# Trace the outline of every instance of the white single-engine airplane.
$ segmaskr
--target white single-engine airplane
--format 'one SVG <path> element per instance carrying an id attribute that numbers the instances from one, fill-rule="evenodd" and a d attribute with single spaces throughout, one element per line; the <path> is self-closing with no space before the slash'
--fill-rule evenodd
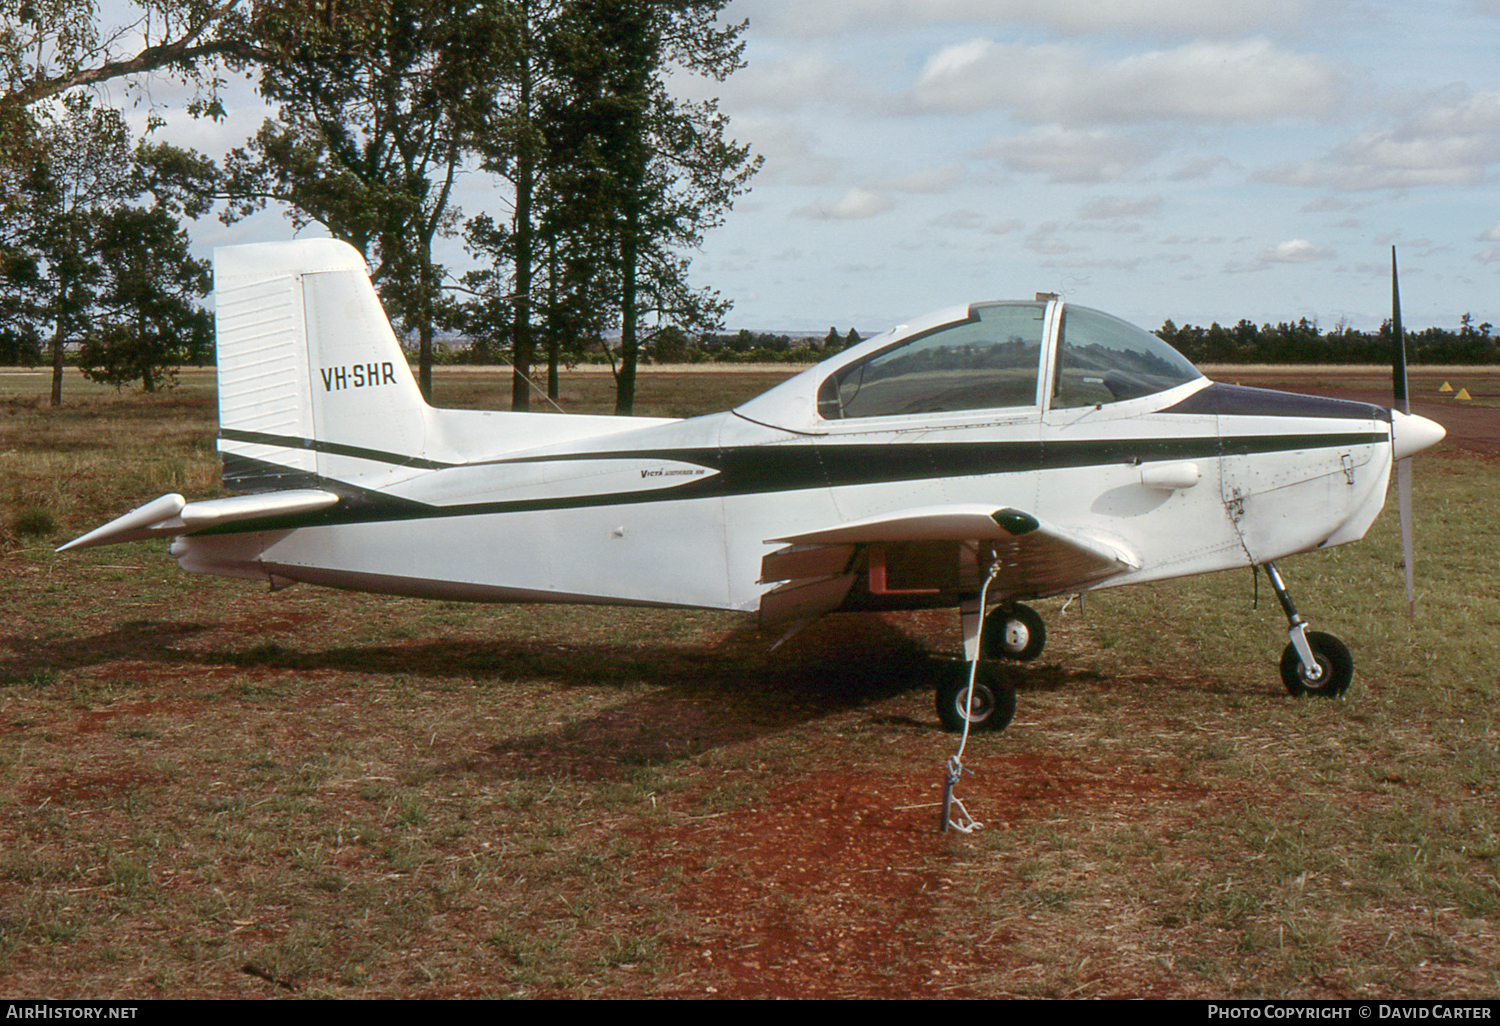
<path id="1" fill-rule="evenodd" d="M 1379 406 L 1212 383 L 1154 334 L 1052 296 L 947 309 L 868 340 L 797 375 L 732 411 L 682 420 L 445 410 L 424 403 L 357 252 L 340 242 L 320 240 L 218 249 L 215 255 L 220 433 L 224 485 L 238 495 L 198 502 L 169 493 L 61 547 L 65 550 L 165 536 L 182 568 L 192 572 L 447 600 L 619 604 L 757 611 L 763 624 L 793 629 L 834 611 L 958 607 L 968 663 L 978 663 L 972 703 L 967 668 L 938 687 L 938 711 L 945 728 L 1004 729 L 1016 704 L 991 659 L 1033 660 L 1044 645 L 1044 623 L 1021 600 L 1263 564 L 1291 625 L 1280 673 L 1293 694 L 1341 695 L 1353 676 L 1349 653 L 1336 638 L 1307 630 L 1271 560 L 1362 538 L 1382 508 L 1393 463 L 1442 439 L 1438 424 Z"/>

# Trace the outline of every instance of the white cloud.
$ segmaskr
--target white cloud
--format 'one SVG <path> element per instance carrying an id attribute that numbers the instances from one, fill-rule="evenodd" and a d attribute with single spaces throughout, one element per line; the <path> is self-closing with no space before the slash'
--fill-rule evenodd
<path id="1" fill-rule="evenodd" d="M 974 211 L 965 209 L 956 209 L 930 219 L 927 223 L 930 228 L 949 229 L 963 231 L 975 230 L 981 227 L 983 220 L 982 215 Z"/>
<path id="2" fill-rule="evenodd" d="M 940 166 L 922 169 L 899 177 L 889 182 L 889 187 L 900 191 L 912 193 L 937 194 L 947 192 L 960 182 L 964 175 L 963 166 L 955 161 Z"/>
<path id="3" fill-rule="evenodd" d="M 1493 227 L 1478 236 L 1478 241 L 1483 241 L 1500 242 L 1500 222 L 1497 222 Z"/>
<path id="4" fill-rule="evenodd" d="M 1405 136 L 1392 132 L 1362 134 L 1333 152 L 1333 160 L 1347 170 L 1343 178 L 1346 187 L 1363 188 L 1405 187 L 1436 184 L 1475 184 L 1481 180 L 1486 165 L 1500 158 L 1500 140 L 1468 136 Z"/>
<path id="5" fill-rule="evenodd" d="M 1262 123 L 1284 117 L 1324 116 L 1336 106 L 1343 92 L 1342 76 L 1329 59 L 1282 50 L 1264 38 L 1226 43 L 1199 41 L 1172 49 L 1135 54 L 1116 60 L 1102 60 L 1082 48 L 1054 44 L 1004 45 L 978 37 L 941 50 L 926 62 L 913 89 L 913 101 L 920 110 L 962 112 L 1002 108 L 1024 122 L 1056 121 L 1071 125 L 1182 122 L 1209 124 Z"/>
<path id="6" fill-rule="evenodd" d="M 1057 234 L 1059 226 L 1057 222 L 1047 222 L 1039 226 L 1026 236 L 1023 242 L 1026 248 L 1045 256 L 1053 256 L 1074 251 L 1075 247 L 1061 239 Z"/>
<path id="7" fill-rule="evenodd" d="M 781 182 L 806 185 L 819 185 L 834 181 L 842 167 L 842 162 L 819 152 L 817 137 L 782 118 L 736 117 L 733 123 L 733 131 L 738 138 L 751 141 L 752 152 L 765 158 L 765 163 L 755 180 L 756 185 Z"/>
<path id="8" fill-rule="evenodd" d="M 1262 251 L 1258 256 L 1259 261 L 1269 263 L 1303 263 L 1331 258 L 1335 255 L 1331 249 L 1317 246 L 1307 240 L 1299 238 L 1280 243 L 1274 247 Z"/>
<path id="9" fill-rule="evenodd" d="M 1019 135 L 995 138 L 984 147 L 979 156 L 998 160 L 1013 171 L 1045 175 L 1049 181 L 1078 183 L 1114 181 L 1151 160 L 1161 151 L 1157 140 L 1102 130 L 1079 131 L 1056 126 L 1044 126 Z"/>
<path id="10" fill-rule="evenodd" d="M 1304 25 L 1313 14 L 1337 5 L 1328 0 L 1315 4 L 1307 0 L 1128 0 L 970 0 L 841 0 L 809 4 L 804 0 L 738 0 L 727 13 L 731 17 L 749 17 L 753 26 L 782 35 L 817 37 L 944 23 L 1008 23 L 1046 27 L 1068 34 L 1102 34 L 1135 33 L 1174 38 L 1223 37 L 1273 29 L 1294 30 Z"/>
<path id="11" fill-rule="evenodd" d="M 1303 205 L 1300 210 L 1305 213 L 1331 213 L 1362 209 L 1366 204 L 1358 203 L 1335 196 L 1324 195 Z"/>
<path id="12" fill-rule="evenodd" d="M 1188 162 L 1166 176 L 1169 181 L 1178 182 L 1186 182 L 1206 178 L 1221 166 L 1229 163 L 1226 157 L 1214 155 L 1198 158 Z"/>
<path id="13" fill-rule="evenodd" d="M 751 60 L 722 84 L 710 78 L 682 72 L 672 78 L 671 87 L 674 93 L 704 97 L 723 97 L 738 105 L 786 112 L 805 109 L 811 104 L 835 102 L 859 102 L 868 92 L 868 76 L 860 69 L 817 48 L 776 60 Z"/>
<path id="14" fill-rule="evenodd" d="M 1159 196 L 1137 198 L 1117 197 L 1102 197 L 1085 204 L 1080 210 L 1077 216 L 1087 220 L 1103 220 L 1154 215 L 1162 211 L 1164 200 Z"/>
<path id="15" fill-rule="evenodd" d="M 848 190 L 838 200 L 831 204 L 814 203 L 794 210 L 795 215 L 812 219 L 855 220 L 873 217 L 890 210 L 894 205 L 889 197 L 871 190 L 855 187 Z"/>
<path id="16" fill-rule="evenodd" d="M 1461 89 L 1442 90 L 1392 129 L 1360 131 L 1320 159 L 1278 165 L 1256 173 L 1256 180 L 1284 184 L 1345 190 L 1402 189 L 1424 186 L 1464 186 L 1483 182 L 1490 166 L 1500 162 L 1500 91 L 1470 93 Z"/>

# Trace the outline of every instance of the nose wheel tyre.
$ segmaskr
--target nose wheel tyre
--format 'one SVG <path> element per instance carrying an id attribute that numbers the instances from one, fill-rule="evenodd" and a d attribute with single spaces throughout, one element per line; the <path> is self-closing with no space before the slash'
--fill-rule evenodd
<path id="1" fill-rule="evenodd" d="M 1294 645 L 1288 644 L 1281 657 L 1280 670 L 1283 681 L 1289 693 L 1294 696 L 1310 695 L 1330 698 L 1342 696 L 1352 683 L 1352 658 L 1347 648 L 1337 637 L 1321 632 L 1308 632 L 1307 639 L 1320 673 L 1316 678 L 1310 677 L 1304 669 Z"/>
<path id="2" fill-rule="evenodd" d="M 1016 603 L 1012 608 L 998 607 L 987 615 L 983 628 L 983 645 L 985 658 L 1028 662 L 1037 658 L 1045 647 L 1046 631 L 1042 618 L 1030 607 Z"/>
<path id="3" fill-rule="evenodd" d="M 1015 688 L 1001 684 L 996 670 L 981 663 L 974 683 L 972 703 L 968 697 L 969 664 L 959 663 L 945 677 L 936 692 L 936 708 L 944 729 L 949 732 L 961 733 L 967 719 L 971 731 L 1002 731 L 1010 724 L 1016 712 Z"/>

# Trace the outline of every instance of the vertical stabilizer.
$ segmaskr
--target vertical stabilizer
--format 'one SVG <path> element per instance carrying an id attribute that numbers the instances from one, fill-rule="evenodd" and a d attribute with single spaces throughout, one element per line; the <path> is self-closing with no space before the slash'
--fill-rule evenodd
<path id="1" fill-rule="evenodd" d="M 311 486 L 319 481 L 337 481 L 373 489 L 411 475 L 421 466 L 429 413 L 367 275 L 363 257 L 349 245 L 331 239 L 220 248 L 214 252 L 220 430 L 225 485 L 240 492 Z"/>

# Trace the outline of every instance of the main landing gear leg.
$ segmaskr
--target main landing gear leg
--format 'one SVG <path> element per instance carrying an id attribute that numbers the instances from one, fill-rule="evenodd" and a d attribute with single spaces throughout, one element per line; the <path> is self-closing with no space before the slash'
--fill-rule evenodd
<path id="1" fill-rule="evenodd" d="M 944 781 L 940 830 L 945 832 L 951 827 L 966 833 L 979 829 L 982 825 L 971 816 L 953 792 L 964 771 L 961 759 L 970 731 L 1001 731 L 1010 723 L 1015 713 L 1016 701 L 1014 689 L 1004 683 L 994 663 L 983 658 L 983 642 L 985 595 L 999 565 L 993 563 L 979 595 L 963 597 L 959 607 L 964 637 L 965 662 L 955 665 L 939 684 L 936 693 L 937 712 L 945 730 L 964 735 L 958 750 L 948 761 Z M 959 816 L 952 817 L 955 805 Z"/>
<path id="2" fill-rule="evenodd" d="M 981 656 L 981 637 L 983 610 L 981 596 L 970 596 L 963 599 L 959 607 L 964 644 L 964 656 L 966 661 L 971 662 L 978 660 Z"/>
<path id="3" fill-rule="evenodd" d="M 1352 680 L 1352 659 L 1346 646 L 1338 638 L 1325 633 L 1307 631 L 1307 621 L 1298 613 L 1282 578 L 1272 562 L 1266 562 L 1264 566 L 1272 588 L 1288 620 L 1290 642 L 1283 653 L 1280 664 L 1281 677 L 1289 693 L 1295 696 L 1312 695 L 1323 697 L 1340 697 L 1347 690 Z"/>

